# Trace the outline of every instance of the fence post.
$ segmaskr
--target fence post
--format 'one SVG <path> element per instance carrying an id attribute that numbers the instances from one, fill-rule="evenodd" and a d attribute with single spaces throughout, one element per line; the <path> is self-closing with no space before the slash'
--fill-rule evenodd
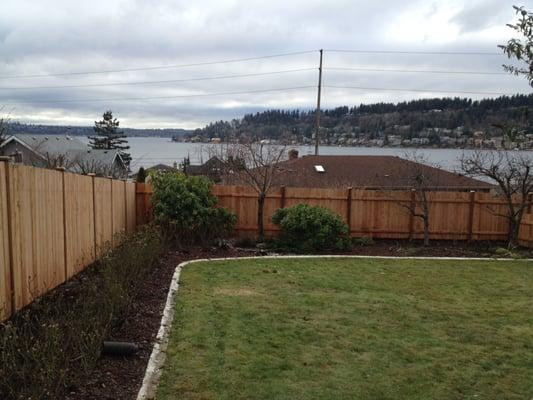
<path id="1" fill-rule="evenodd" d="M 286 188 L 285 186 L 281 186 L 281 193 L 280 208 L 285 208 L 286 196 Z"/>
<path id="2" fill-rule="evenodd" d="M 416 205 L 416 191 L 415 189 L 411 189 L 410 196 L 410 202 L 409 223 L 409 240 L 413 240 L 414 234 L 414 216 Z"/>
<path id="3" fill-rule="evenodd" d="M 8 306 L 4 316 L 7 318 L 13 314 L 16 309 L 15 277 L 14 264 L 14 248 L 13 244 L 14 240 L 13 235 L 13 222 L 11 216 L 12 201 L 11 186 L 11 158 L 7 157 L 0 157 L 0 162 L 4 162 L 5 168 L 6 201 L 7 227 L 7 234 L 8 244 L 7 242 L 8 259 L 9 265 L 7 269 L 9 282 L 9 287 L 10 293 L 5 300 Z"/>
<path id="4" fill-rule="evenodd" d="M 351 237 L 352 229 L 351 219 L 352 215 L 352 196 L 353 188 L 349 187 L 347 191 L 347 223 L 349 231 L 349 234 Z"/>
<path id="5" fill-rule="evenodd" d="M 528 196 L 528 206 L 527 213 L 531 213 L 532 209 L 533 193 L 529 193 Z"/>
<path id="6" fill-rule="evenodd" d="M 110 195 L 111 199 L 110 203 L 111 207 L 110 213 L 111 217 L 111 245 L 113 248 L 114 244 L 114 238 L 115 234 L 114 225 L 114 213 L 113 209 L 114 204 L 113 193 L 113 179 L 110 175 L 108 177 L 110 184 Z"/>
<path id="7" fill-rule="evenodd" d="M 136 193 L 135 197 L 136 201 L 136 219 L 137 225 L 140 225 L 145 223 L 144 212 L 144 197 L 141 198 L 141 196 L 144 196 L 143 192 L 140 188 L 144 189 L 145 184 L 140 182 L 136 182 L 135 185 L 135 189 Z"/>
<path id="8" fill-rule="evenodd" d="M 474 216 L 475 198 L 476 192 L 474 191 L 470 191 L 469 200 L 469 206 L 468 227 L 468 234 L 467 239 L 468 241 L 472 241 L 473 237 L 473 224 Z"/>
<path id="9" fill-rule="evenodd" d="M 124 178 L 123 182 L 124 194 L 124 218 L 125 216 L 124 223 L 124 234 L 126 235 L 128 232 L 128 217 L 127 198 L 127 182 Z"/>
<path id="10" fill-rule="evenodd" d="M 67 234 L 67 225 L 66 218 L 67 220 L 66 211 L 66 198 L 65 171 L 65 167 L 57 167 L 56 170 L 61 173 L 62 179 L 62 191 L 63 213 L 63 222 L 64 244 L 64 278 L 65 282 L 69 277 L 68 270 L 68 257 Z"/>
<path id="11" fill-rule="evenodd" d="M 97 235 L 96 220 L 97 222 L 96 213 L 96 203 L 95 182 L 95 173 L 86 174 L 91 177 L 92 183 L 92 198 L 93 220 L 93 226 L 94 248 L 94 261 L 96 261 L 98 255 L 97 250 Z"/>

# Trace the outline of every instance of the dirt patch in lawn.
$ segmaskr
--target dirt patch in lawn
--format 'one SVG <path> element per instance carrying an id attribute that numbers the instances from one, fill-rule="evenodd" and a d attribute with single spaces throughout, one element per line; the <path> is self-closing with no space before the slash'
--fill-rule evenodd
<path id="1" fill-rule="evenodd" d="M 183 261 L 202 258 L 233 257 L 255 255 L 254 251 L 193 248 L 181 251 L 175 250 L 169 252 L 154 268 L 136 294 L 135 299 L 122 323 L 110 331 L 107 340 L 134 342 L 139 346 L 139 352 L 134 356 L 129 358 L 104 356 L 99 359 L 97 366 L 90 376 L 77 382 L 73 382 L 64 398 L 72 400 L 100 399 L 127 400 L 135 399 L 142 382 L 147 364 L 160 323 L 171 279 L 176 266 Z"/>
<path id="2" fill-rule="evenodd" d="M 233 289 L 225 288 L 218 288 L 214 290 L 215 295 L 230 296 L 260 296 L 261 294 L 254 290 L 249 288 L 237 288 Z"/>

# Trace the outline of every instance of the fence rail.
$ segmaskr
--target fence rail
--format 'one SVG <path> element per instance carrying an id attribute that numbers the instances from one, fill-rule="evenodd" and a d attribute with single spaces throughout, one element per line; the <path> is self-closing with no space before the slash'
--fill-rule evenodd
<path id="1" fill-rule="evenodd" d="M 112 244 L 116 234 L 132 232 L 137 225 L 136 216 L 136 192 L 135 183 L 118 180 L 79 175 L 66 172 L 19 165 L 0 160 L 0 320 L 4 320 L 36 298 L 69 279 L 97 259 L 108 244 Z"/>

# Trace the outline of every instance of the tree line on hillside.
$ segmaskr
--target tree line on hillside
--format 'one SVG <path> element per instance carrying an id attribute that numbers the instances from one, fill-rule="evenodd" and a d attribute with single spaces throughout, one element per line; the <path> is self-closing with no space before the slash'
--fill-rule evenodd
<path id="1" fill-rule="evenodd" d="M 403 138 L 426 137 L 432 135 L 461 135 L 470 136 L 476 131 L 482 131 L 489 137 L 501 135 L 500 125 L 509 124 L 529 128 L 533 121 L 533 114 L 527 111 L 533 106 L 533 95 L 515 95 L 481 100 L 474 100 L 466 98 L 439 98 L 414 100 L 397 103 L 362 104 L 358 106 L 344 106 L 324 110 L 321 115 L 321 127 L 324 143 L 346 136 L 355 138 L 364 137 L 371 139 L 384 138 L 388 135 L 399 135 Z M 241 119 L 214 122 L 187 135 L 189 140 L 194 138 L 199 141 L 208 140 L 214 137 L 225 141 L 232 137 L 244 134 L 253 135 L 258 138 L 275 140 L 288 135 L 301 144 L 311 139 L 314 131 L 315 117 L 315 110 L 268 110 L 251 114 L 247 114 Z"/>

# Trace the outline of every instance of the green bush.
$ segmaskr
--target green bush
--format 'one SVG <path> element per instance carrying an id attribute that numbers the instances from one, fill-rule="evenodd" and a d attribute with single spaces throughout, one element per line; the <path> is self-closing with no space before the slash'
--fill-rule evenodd
<path id="1" fill-rule="evenodd" d="M 165 243 L 158 230 L 151 226 L 145 226 L 114 249 L 109 251 L 96 263 L 81 274 L 67 282 L 57 289 L 35 300 L 31 305 L 15 314 L 10 320 L 0 324 L 0 399 L 60 399 L 72 382 L 91 373 L 100 354 L 102 344 L 110 327 L 121 323 L 138 286 L 164 251 Z"/>
<path id="2" fill-rule="evenodd" d="M 288 208 L 278 209 L 274 214 L 272 218 L 272 222 L 280 227 L 281 231 L 279 238 L 275 242 L 277 247 L 281 249 L 290 251 L 307 252 L 326 250 L 341 250 L 349 248 L 351 244 L 348 227 L 337 214 L 326 208 L 318 206 L 310 206 L 305 204 L 301 204 Z"/>
<path id="3" fill-rule="evenodd" d="M 189 177 L 181 173 L 152 174 L 152 183 L 154 194 L 152 198 L 155 221 L 164 228 L 171 237 L 184 244 L 199 242 L 205 243 L 216 239 L 228 237 L 234 229 L 237 219 L 235 215 L 224 208 L 217 207 L 218 200 L 211 192 L 212 182 L 202 177 Z"/>

